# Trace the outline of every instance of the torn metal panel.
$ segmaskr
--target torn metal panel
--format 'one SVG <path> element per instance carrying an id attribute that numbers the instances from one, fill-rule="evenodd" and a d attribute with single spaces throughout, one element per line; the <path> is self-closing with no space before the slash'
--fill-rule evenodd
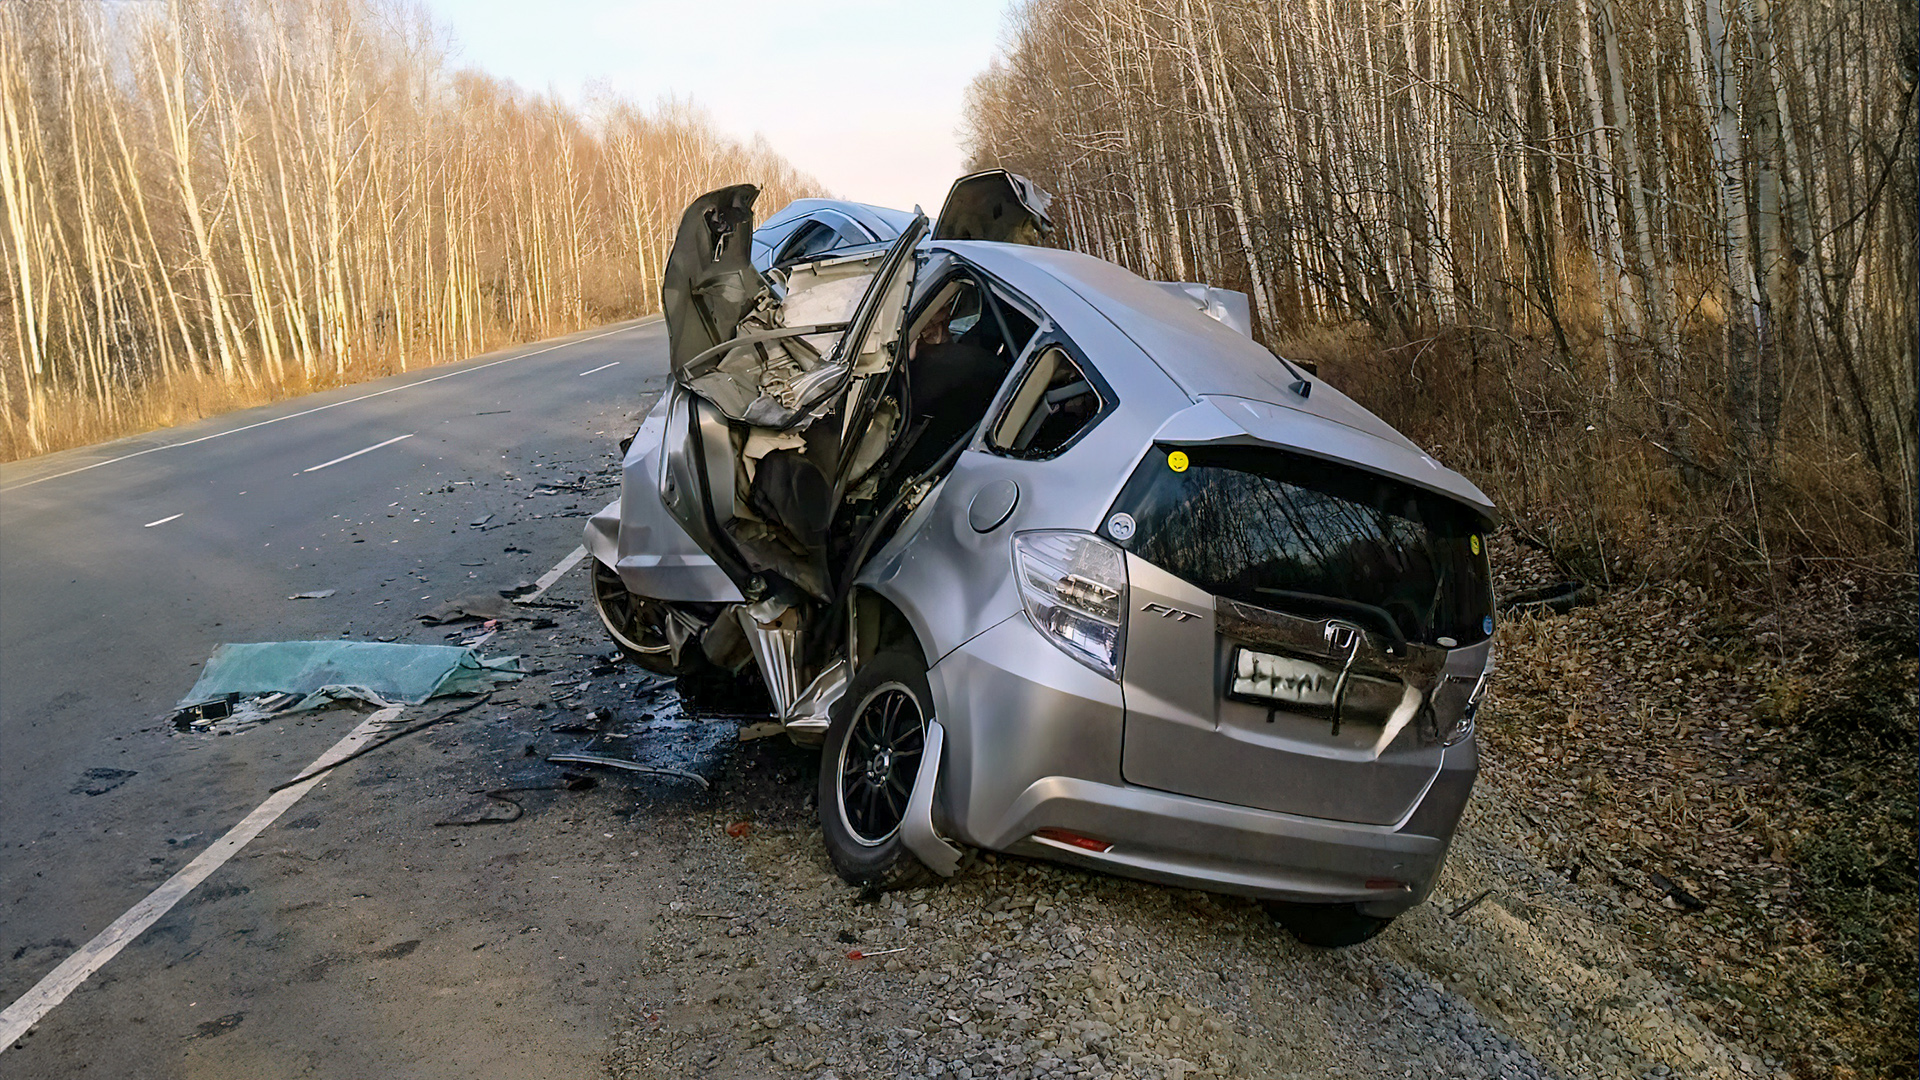
<path id="1" fill-rule="evenodd" d="M 787 730 L 797 743 L 816 744 L 823 739 L 830 724 L 831 711 L 846 691 L 850 676 L 849 666 L 843 658 L 824 669 L 782 715 Z"/>
<path id="2" fill-rule="evenodd" d="M 792 708 L 799 691 L 798 653 L 799 643 L 799 620 L 796 612 L 785 612 L 774 621 L 762 623 L 743 605 L 735 610 L 763 676 L 777 716 L 785 717 Z"/>
<path id="3" fill-rule="evenodd" d="M 893 248 L 796 267 L 786 276 L 784 296 L 777 298 L 769 289 L 755 304 L 742 306 L 715 343 L 683 357 L 675 339 L 675 374 L 679 383 L 717 405 L 729 419 L 776 430 L 805 425 L 818 413 L 814 408 L 842 386 L 855 366 L 871 367 L 877 343 L 843 357 L 841 341 L 882 271 L 896 272 L 902 259 Z M 669 334 L 704 338 L 704 326 L 669 324 Z M 883 323 L 863 338 L 875 342 L 893 328 Z M 897 242 L 894 248 L 911 247 L 910 243 Z"/>
<path id="4" fill-rule="evenodd" d="M 753 184 L 740 184 L 710 192 L 687 206 L 663 274 L 662 305 L 669 332 L 671 365 L 676 373 L 693 357 L 734 336 L 735 329 L 748 312 L 770 300 L 768 285 L 751 263 L 751 237 L 753 230 L 753 204 L 760 192 Z"/>

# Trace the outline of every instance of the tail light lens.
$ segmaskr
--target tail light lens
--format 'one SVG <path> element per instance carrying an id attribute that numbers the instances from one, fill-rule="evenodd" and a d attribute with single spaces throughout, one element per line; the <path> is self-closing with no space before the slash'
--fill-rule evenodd
<path id="1" fill-rule="evenodd" d="M 1039 838 L 1098 853 L 1105 853 L 1112 850 L 1114 845 L 1108 842 L 1083 836 L 1064 829 L 1050 827 L 1038 829 L 1034 835 Z"/>
<path id="2" fill-rule="evenodd" d="M 1124 639 L 1128 583 L 1123 550 L 1091 533 L 1071 531 L 1036 531 L 1017 534 L 1013 541 L 1015 573 L 1026 612 L 1039 632 L 1070 656 L 1108 678 L 1118 680 Z"/>

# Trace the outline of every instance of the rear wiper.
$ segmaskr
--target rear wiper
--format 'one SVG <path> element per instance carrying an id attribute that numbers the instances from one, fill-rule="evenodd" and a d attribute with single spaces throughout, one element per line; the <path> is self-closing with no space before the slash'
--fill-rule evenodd
<path id="1" fill-rule="evenodd" d="M 1372 624 L 1374 628 L 1384 630 L 1392 642 L 1391 652 L 1396 655 L 1404 653 L 1409 643 L 1394 617 L 1384 608 L 1349 599 L 1314 593 L 1255 586 L 1254 592 L 1277 597 L 1298 607 L 1307 607 L 1310 613 L 1319 613 L 1310 609 L 1331 609 L 1351 614 Z"/>

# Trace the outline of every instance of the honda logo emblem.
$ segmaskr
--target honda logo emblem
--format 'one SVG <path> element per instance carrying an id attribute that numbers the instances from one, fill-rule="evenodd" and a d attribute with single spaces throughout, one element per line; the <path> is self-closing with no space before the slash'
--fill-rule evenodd
<path id="1" fill-rule="evenodd" d="M 1345 623 L 1330 621 L 1325 624 L 1323 631 L 1323 642 L 1332 652 L 1351 652 L 1358 640 L 1359 628 Z"/>

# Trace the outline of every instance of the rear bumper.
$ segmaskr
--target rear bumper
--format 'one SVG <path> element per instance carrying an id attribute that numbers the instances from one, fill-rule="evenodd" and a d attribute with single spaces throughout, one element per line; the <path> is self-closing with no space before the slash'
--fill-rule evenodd
<path id="1" fill-rule="evenodd" d="M 1325 903 L 1360 903 L 1373 915 L 1395 916 L 1426 897 L 1444 860 L 1451 838 L 1274 813 L 1134 787 L 1097 784 L 1061 776 L 1035 780 L 1016 804 L 998 850 L 1041 857 L 1164 884 L 1262 898 Z M 1033 834 L 1046 827 L 1113 844 L 1099 853 Z"/>
<path id="2" fill-rule="evenodd" d="M 937 712 L 947 727 L 946 765 L 935 801 L 942 826 L 974 846 L 1050 859 L 1165 884 L 1261 898 L 1327 903 L 1360 903 L 1371 915 L 1392 916 L 1418 903 L 1432 890 L 1477 772 L 1477 753 L 1471 739 L 1447 750 L 1441 770 L 1425 794 L 1402 821 L 1384 826 L 1344 822 L 1222 803 L 1128 784 L 1119 775 L 1124 709 L 1119 687 L 1068 658 L 1034 631 L 1023 613 L 1000 624 L 942 658 L 929 673 Z M 1114 846 L 1101 853 L 1034 835 L 1041 829 L 1059 829 Z"/>

